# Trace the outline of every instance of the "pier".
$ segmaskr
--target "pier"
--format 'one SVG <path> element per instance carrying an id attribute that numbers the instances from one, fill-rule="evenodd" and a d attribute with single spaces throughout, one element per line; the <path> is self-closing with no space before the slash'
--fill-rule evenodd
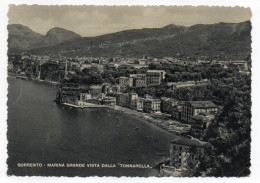
<path id="1" fill-rule="evenodd" d="M 98 105 L 90 103 L 88 103 L 84 105 L 82 105 L 80 106 L 68 103 L 65 103 L 61 104 L 69 107 L 80 108 L 108 108 L 108 106 L 104 105 Z"/>

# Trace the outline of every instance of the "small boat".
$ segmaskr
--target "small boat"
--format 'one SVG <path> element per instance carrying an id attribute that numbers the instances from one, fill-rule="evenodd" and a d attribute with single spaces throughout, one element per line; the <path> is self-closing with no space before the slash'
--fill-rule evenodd
<path id="1" fill-rule="evenodd" d="M 119 125 L 116 126 L 119 127 Z"/>
<path id="2" fill-rule="evenodd" d="M 139 127 L 136 127 L 133 129 L 138 130 L 139 130 Z"/>
<path id="3" fill-rule="evenodd" d="M 94 112 L 94 110 L 91 111 Z"/>
<path id="4" fill-rule="evenodd" d="M 117 119 L 119 119 L 119 117 L 114 117 Z"/>

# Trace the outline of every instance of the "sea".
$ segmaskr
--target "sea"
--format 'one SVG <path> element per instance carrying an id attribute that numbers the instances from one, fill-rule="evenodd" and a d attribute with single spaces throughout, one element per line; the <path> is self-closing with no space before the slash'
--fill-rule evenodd
<path id="1" fill-rule="evenodd" d="M 55 103 L 57 87 L 49 84 L 19 79 L 12 77 L 8 77 L 9 88 L 8 89 L 8 128 L 7 132 L 8 144 L 8 170 L 7 174 L 21 176 L 79 176 L 83 177 L 90 176 L 136 176 L 141 177 L 158 176 L 159 171 L 155 166 L 169 158 L 169 152 L 170 142 L 179 136 L 171 134 L 148 122 L 113 110 L 104 108 L 94 109 L 93 108 L 81 109 L 63 107 Z M 79 164 L 86 167 L 75 167 Z M 95 167 L 87 167 L 93 163 Z M 136 164 L 140 167 L 130 167 Z M 57 163 L 61 167 L 54 167 Z M 126 167 L 120 167 L 125 163 Z M 33 165 L 37 167 L 29 167 Z M 66 165 L 74 165 L 72 167 Z"/>

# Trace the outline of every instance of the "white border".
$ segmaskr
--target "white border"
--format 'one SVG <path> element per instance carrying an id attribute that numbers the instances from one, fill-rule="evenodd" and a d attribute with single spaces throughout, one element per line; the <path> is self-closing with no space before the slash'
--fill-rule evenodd
<path id="1" fill-rule="evenodd" d="M 38 183 L 45 182 L 75 182 L 73 181 L 82 182 L 88 181 L 92 183 L 99 182 L 139 182 L 145 183 L 146 182 L 171 182 L 175 181 L 182 182 L 203 182 L 207 181 L 214 182 L 226 182 L 230 183 L 235 182 L 235 183 L 244 182 L 259 182 L 260 178 L 260 174 L 259 170 L 260 166 L 260 162 L 257 156 L 260 154 L 258 142 L 260 138 L 260 122 L 256 119 L 260 119 L 260 102 L 259 98 L 260 90 L 259 84 L 260 74 L 260 23 L 260 1 L 254 0 L 138 0 L 90 0 L 86 1 L 82 0 L 8 0 L 2 0 L 0 6 L 0 18 L 1 22 L 0 31 L 0 38 L 1 42 L 0 53 L 0 79 L 1 83 L 0 92 L 0 117 L 1 121 L 0 130 L 0 182 L 19 182 L 23 183 L 38 182 Z M 104 178 L 94 177 L 81 178 L 77 177 L 75 178 L 59 177 L 17 177 L 13 176 L 9 177 L 6 175 L 7 167 L 6 163 L 7 155 L 7 151 L 6 147 L 7 141 L 6 136 L 7 122 L 6 124 L 7 116 L 7 108 L 6 104 L 7 100 L 7 87 L 8 87 L 6 79 L 7 73 L 7 29 L 6 27 L 8 23 L 7 15 L 8 9 L 8 4 L 39 4 L 46 5 L 57 4 L 70 5 L 72 4 L 81 5 L 85 4 L 90 5 L 191 5 L 196 6 L 200 5 L 217 6 L 239 6 L 250 7 L 253 15 L 252 20 L 253 29 L 252 32 L 252 77 L 252 99 L 253 103 L 252 110 L 252 134 L 251 175 L 245 178 L 170 178 L 128 178 L 122 177 L 124 178 L 102 177 Z"/>

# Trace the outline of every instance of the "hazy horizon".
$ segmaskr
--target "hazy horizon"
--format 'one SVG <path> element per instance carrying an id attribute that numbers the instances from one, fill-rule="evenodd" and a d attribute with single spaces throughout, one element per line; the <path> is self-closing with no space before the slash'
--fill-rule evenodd
<path id="1" fill-rule="evenodd" d="M 213 24 L 221 22 L 230 23 L 238 23 L 250 20 L 252 15 L 250 8 L 236 7 L 213 7 L 201 6 L 197 7 L 189 6 L 146 6 L 148 7 L 140 6 L 55 6 L 33 5 L 10 5 L 8 14 L 9 20 L 9 24 L 21 24 L 40 34 L 45 35 L 50 28 L 58 27 L 75 32 L 83 37 L 90 37 L 117 32 L 131 29 L 154 28 L 161 28 L 170 24 L 174 24 L 180 26 L 184 26 L 188 27 L 197 24 Z"/>

